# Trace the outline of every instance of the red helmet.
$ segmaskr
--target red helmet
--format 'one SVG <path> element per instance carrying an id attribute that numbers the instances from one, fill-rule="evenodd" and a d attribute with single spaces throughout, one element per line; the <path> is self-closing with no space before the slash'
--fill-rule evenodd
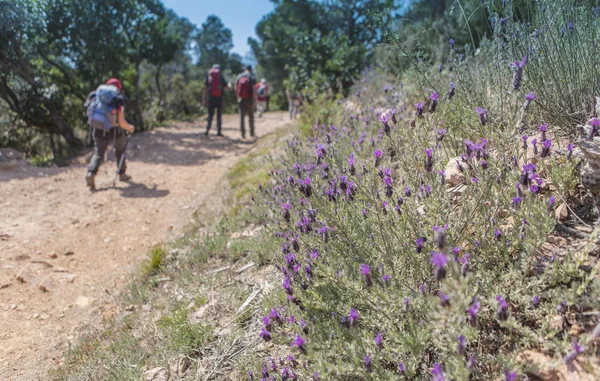
<path id="1" fill-rule="evenodd" d="M 120 91 L 122 88 L 122 84 L 120 80 L 116 78 L 112 78 L 107 81 L 107 85 L 112 85 L 116 87 Z"/>

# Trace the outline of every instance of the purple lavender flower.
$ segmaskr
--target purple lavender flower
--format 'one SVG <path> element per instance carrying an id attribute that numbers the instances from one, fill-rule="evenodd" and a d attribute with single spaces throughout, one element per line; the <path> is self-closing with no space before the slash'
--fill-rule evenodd
<path id="1" fill-rule="evenodd" d="M 387 210 L 388 203 L 387 201 L 383 201 L 382 204 L 382 211 L 384 215 L 387 215 L 388 211 Z"/>
<path id="2" fill-rule="evenodd" d="M 384 282 L 386 287 L 389 287 L 389 281 L 391 277 L 388 275 L 384 274 L 382 278 Z"/>
<path id="3" fill-rule="evenodd" d="M 360 271 L 364 278 L 367 287 L 371 287 L 372 285 L 371 270 L 368 264 L 361 264 L 360 267 Z"/>
<path id="4" fill-rule="evenodd" d="M 438 129 L 437 131 L 436 129 L 437 135 L 437 141 L 440 142 L 443 140 L 447 131 L 447 129 Z"/>
<path id="5" fill-rule="evenodd" d="M 475 299 L 475 300 L 467 310 L 468 316 L 469 314 L 469 319 L 468 319 L 471 325 L 471 326 L 476 327 L 477 323 L 477 315 L 479 311 L 480 307 L 480 303 L 479 301 Z"/>
<path id="6" fill-rule="evenodd" d="M 439 281 L 443 279 L 446 275 L 446 271 L 445 267 L 448 262 L 448 258 L 444 254 L 440 252 L 432 252 L 432 257 L 430 261 L 434 266 L 434 274 L 435 278 Z"/>
<path id="7" fill-rule="evenodd" d="M 375 167 L 378 167 L 380 163 L 382 156 L 383 158 L 383 153 L 381 150 L 377 149 L 373 152 L 373 154 L 375 158 Z"/>
<path id="8" fill-rule="evenodd" d="M 494 228 L 494 234 L 495 240 L 499 241 L 501 238 L 502 234 L 501 232 L 498 228 Z"/>
<path id="9" fill-rule="evenodd" d="M 390 116 L 391 114 L 391 119 L 394 124 L 398 123 L 397 122 L 395 114 L 396 114 L 396 110 L 395 108 L 391 108 L 389 111 Z"/>
<path id="10" fill-rule="evenodd" d="M 528 137 L 527 135 L 523 135 L 522 137 L 523 143 L 522 147 L 526 152 L 527 148 L 527 143 Z"/>
<path id="11" fill-rule="evenodd" d="M 538 128 L 541 133 L 540 141 L 545 141 L 546 139 L 546 133 L 548 125 L 547 123 L 545 124 L 541 124 Z"/>
<path id="12" fill-rule="evenodd" d="M 285 221 L 289 223 L 290 221 L 291 216 L 290 215 L 290 211 L 291 205 L 288 203 L 283 203 L 282 202 L 281 207 L 283 210 L 283 217 Z"/>
<path id="13" fill-rule="evenodd" d="M 479 115 L 480 121 L 482 125 L 486 125 L 487 121 L 488 110 L 480 107 L 476 107 L 475 110 L 475 112 Z"/>
<path id="14" fill-rule="evenodd" d="M 349 155 L 348 164 L 351 168 L 352 167 L 356 164 L 355 163 L 354 153 L 352 153 Z"/>
<path id="15" fill-rule="evenodd" d="M 410 197 L 411 195 L 411 190 L 407 187 L 404 188 L 404 193 L 405 197 Z"/>
<path id="16" fill-rule="evenodd" d="M 435 363 L 433 368 L 432 371 L 432 377 L 433 375 L 432 381 L 445 381 L 445 379 L 444 375 L 442 371 L 442 367 L 440 363 Z"/>
<path id="17" fill-rule="evenodd" d="M 268 315 L 271 320 L 274 320 L 281 324 L 283 322 L 276 308 L 272 308 L 272 309 L 269 315 Z"/>
<path id="18" fill-rule="evenodd" d="M 537 96 L 532 92 L 531 92 L 526 95 L 525 96 L 526 102 L 525 100 L 524 109 L 526 110 L 528 109 L 530 105 L 533 100 L 537 99 Z"/>
<path id="19" fill-rule="evenodd" d="M 434 234 L 435 232 L 435 241 L 438 248 L 438 249 L 443 250 L 445 246 L 446 240 L 446 233 L 448 228 L 448 224 L 446 224 L 442 227 L 438 226 L 433 226 Z"/>
<path id="20" fill-rule="evenodd" d="M 282 282 L 282 286 L 286 291 L 288 295 L 293 295 L 293 290 L 291 287 L 290 283 L 290 279 L 287 275 L 283 280 Z"/>
<path id="21" fill-rule="evenodd" d="M 509 66 L 514 69 L 512 82 L 514 91 L 515 90 L 519 90 L 520 87 L 522 82 L 523 67 L 524 67 L 527 61 L 527 55 L 525 55 L 521 61 L 516 61 L 510 64 Z"/>
<path id="22" fill-rule="evenodd" d="M 358 323 L 359 317 L 357 310 L 351 307 L 350 312 L 348 319 L 350 326 L 354 326 Z"/>
<path id="23" fill-rule="evenodd" d="M 553 210 L 553 208 L 556 201 L 556 198 L 553 196 L 552 195 L 549 199 L 548 203 L 548 207 L 547 208 L 548 212 L 554 211 Z"/>
<path id="24" fill-rule="evenodd" d="M 456 84 L 455 84 L 452 82 L 450 82 L 450 84 L 449 91 L 447 95 L 448 99 L 452 99 L 453 98 L 455 94 Z"/>
<path id="25" fill-rule="evenodd" d="M 533 306 L 537 307 L 539 305 L 540 301 L 540 297 L 537 295 L 533 297 L 532 302 Z"/>
<path id="26" fill-rule="evenodd" d="M 575 339 L 573 341 L 573 348 L 567 355 L 564 359 L 564 362 L 568 364 L 572 362 L 577 356 L 585 351 L 585 349 L 583 346 L 579 345 L 578 341 Z"/>
<path id="27" fill-rule="evenodd" d="M 425 169 L 427 172 L 431 172 L 433 167 L 433 156 L 432 158 L 433 149 L 429 148 L 425 148 L 424 151 L 426 155 L 425 162 Z"/>
<path id="28" fill-rule="evenodd" d="M 444 307 L 448 307 L 450 304 L 450 297 L 442 292 L 440 291 L 438 294 L 442 306 Z"/>
<path id="29" fill-rule="evenodd" d="M 591 127 L 588 137 L 587 135 L 587 139 L 591 141 L 600 129 L 600 119 L 598 118 L 592 118 L 586 123 Z"/>
<path id="30" fill-rule="evenodd" d="M 300 181 L 299 188 L 302 193 L 307 197 L 310 197 L 312 194 L 311 182 L 311 178 L 309 177 L 308 177 L 303 180 Z"/>
<path id="31" fill-rule="evenodd" d="M 421 117 L 422 115 L 424 110 L 425 102 L 421 102 L 414 104 L 415 109 L 416 107 L 416 115 L 417 117 Z"/>
<path id="32" fill-rule="evenodd" d="M 509 370 L 505 370 L 504 372 L 505 378 L 506 381 L 513 381 L 516 379 L 517 373 L 515 372 L 510 372 Z"/>
<path id="33" fill-rule="evenodd" d="M 247 373 L 249 377 L 249 379 L 250 381 L 254 381 L 254 379 L 255 381 L 254 376 L 252 371 L 248 371 Z"/>
<path id="34" fill-rule="evenodd" d="M 393 189 L 392 187 L 393 183 L 393 179 L 389 176 L 385 176 L 384 181 L 384 183 L 386 187 L 386 196 L 388 197 L 392 197 L 393 193 Z"/>
<path id="35" fill-rule="evenodd" d="M 465 336 L 461 335 L 459 337 L 458 335 L 458 340 L 457 351 L 458 355 L 463 356 L 466 352 L 466 341 Z"/>
<path id="36" fill-rule="evenodd" d="M 434 113 L 437 107 L 438 100 L 439 98 L 439 94 L 436 92 L 434 90 L 430 97 L 430 102 L 431 100 L 429 111 L 430 113 Z"/>
<path id="37" fill-rule="evenodd" d="M 326 152 L 326 150 L 325 146 L 321 144 L 317 144 L 315 151 L 315 153 L 319 159 L 320 159 L 325 156 Z"/>
<path id="38" fill-rule="evenodd" d="M 306 353 L 305 344 L 306 344 L 306 340 L 302 338 L 299 334 L 296 334 L 296 335 L 293 341 L 292 340 L 292 345 L 298 348 L 301 352 Z"/>
<path id="39" fill-rule="evenodd" d="M 572 158 L 573 153 L 573 149 L 574 147 L 572 142 L 569 142 L 567 146 L 567 149 L 568 151 L 566 159 L 570 161 Z"/>
<path id="40" fill-rule="evenodd" d="M 374 340 L 375 345 L 377 346 L 379 350 L 383 349 L 383 338 L 381 334 L 382 333 L 378 333 Z"/>
<path id="41" fill-rule="evenodd" d="M 497 304 L 498 302 L 498 307 L 497 316 L 499 320 L 503 321 L 508 319 L 508 304 L 504 298 L 500 295 L 499 294 L 496 298 Z"/>
<path id="42" fill-rule="evenodd" d="M 467 363 L 467 367 L 469 370 L 473 368 L 475 366 L 476 360 L 475 356 L 471 356 L 468 360 Z"/>
<path id="43" fill-rule="evenodd" d="M 271 335 L 269 331 L 265 328 L 263 327 L 259 335 L 263 340 L 267 342 L 271 340 Z"/>
<path id="44" fill-rule="evenodd" d="M 455 40 L 454 39 L 450 39 L 449 41 L 450 47 L 450 49 L 453 49 L 455 42 Z"/>
<path id="45" fill-rule="evenodd" d="M 518 196 L 513 198 L 512 197 L 512 201 L 513 207 L 518 208 L 520 205 L 522 201 L 522 198 Z"/>
<path id="46" fill-rule="evenodd" d="M 547 139 L 543 141 L 542 146 L 542 152 L 540 156 L 542 157 L 546 157 L 549 155 L 552 143 L 552 140 L 548 139 Z"/>
<path id="47" fill-rule="evenodd" d="M 385 113 L 381 115 L 380 120 L 382 123 L 384 128 L 384 132 L 389 136 L 390 132 L 389 120 L 389 116 Z"/>
<path id="48" fill-rule="evenodd" d="M 466 277 L 469 269 L 469 264 L 470 254 L 466 253 L 462 258 L 461 257 L 458 261 L 462 264 L 461 269 L 461 275 L 464 277 Z"/>
<path id="49" fill-rule="evenodd" d="M 369 355 L 366 355 L 364 358 L 364 364 L 365 368 L 368 373 L 372 372 L 372 364 L 371 359 Z"/>
<path id="50" fill-rule="evenodd" d="M 406 373 L 406 369 L 404 364 L 401 361 L 398 366 L 399 368 L 399 370 L 401 374 L 405 374 Z"/>
<path id="51" fill-rule="evenodd" d="M 421 237 L 420 237 L 416 239 L 416 249 L 417 253 L 421 253 L 423 248 L 423 245 L 425 241 L 425 238 Z"/>

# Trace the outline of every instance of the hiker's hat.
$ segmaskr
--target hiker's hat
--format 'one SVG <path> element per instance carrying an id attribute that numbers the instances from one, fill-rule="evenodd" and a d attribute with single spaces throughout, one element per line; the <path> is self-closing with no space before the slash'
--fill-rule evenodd
<path id="1" fill-rule="evenodd" d="M 247 65 L 245 68 L 249 71 L 253 70 L 252 69 L 252 66 L 251 65 Z"/>
<path id="2" fill-rule="evenodd" d="M 262 78 L 261 81 L 261 83 L 266 83 L 267 82 L 265 78 Z"/>
<path id="3" fill-rule="evenodd" d="M 118 90 L 120 91 L 122 88 L 122 84 L 120 80 L 116 78 L 111 78 L 107 81 L 107 85 L 111 85 L 117 87 Z"/>
<path id="4" fill-rule="evenodd" d="M 221 66 L 218 64 L 213 64 L 212 68 L 217 69 L 221 69 Z"/>

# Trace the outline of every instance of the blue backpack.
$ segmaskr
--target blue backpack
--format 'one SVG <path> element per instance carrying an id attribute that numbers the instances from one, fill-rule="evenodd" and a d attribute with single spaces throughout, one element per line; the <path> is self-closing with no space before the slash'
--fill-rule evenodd
<path id="1" fill-rule="evenodd" d="M 106 131 L 117 125 L 118 97 L 120 93 L 117 87 L 110 85 L 100 85 L 95 92 L 95 98 L 91 93 L 88 99 L 90 100 L 87 109 L 88 122 L 92 128 Z"/>

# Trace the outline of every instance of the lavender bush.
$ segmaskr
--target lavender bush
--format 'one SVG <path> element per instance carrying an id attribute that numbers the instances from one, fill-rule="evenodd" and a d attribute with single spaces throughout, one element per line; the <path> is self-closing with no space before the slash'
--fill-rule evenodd
<path id="1" fill-rule="evenodd" d="M 270 210 L 269 237 L 278 237 L 274 260 L 281 274 L 281 290 L 265 302 L 261 334 L 266 352 L 258 352 L 244 365 L 253 375 L 249 379 L 334 379 L 421 380 L 513 378 L 523 374 L 526 366 L 516 360 L 519 353 L 533 347 L 557 357 L 584 355 L 591 350 L 593 320 L 580 315 L 577 354 L 572 355 L 573 332 L 550 323 L 558 317 L 594 308 L 600 294 L 599 280 L 580 265 L 588 260 L 589 249 L 549 258 L 540 250 L 554 226 L 555 198 L 551 190 L 572 191 L 575 165 L 542 128 L 523 139 L 512 122 L 528 114 L 529 122 L 541 125 L 532 96 L 515 95 L 511 114 L 500 114 L 493 96 L 475 98 L 471 82 L 464 82 L 467 68 L 447 79 L 446 91 L 437 90 L 434 97 L 431 88 L 420 98 L 421 91 L 401 92 L 402 102 L 388 90 L 402 88 L 399 83 L 386 84 L 377 73 L 368 74 L 348 100 L 319 105 L 330 109 L 325 113 L 336 117 L 312 126 L 309 138 L 293 137 L 279 169 L 272 172 L 272 185 L 254 194 L 255 208 Z M 535 138 L 544 143 L 534 156 L 527 145 Z M 526 75 L 519 87 L 537 91 L 529 86 Z M 502 86 L 514 88 L 509 75 Z"/>

